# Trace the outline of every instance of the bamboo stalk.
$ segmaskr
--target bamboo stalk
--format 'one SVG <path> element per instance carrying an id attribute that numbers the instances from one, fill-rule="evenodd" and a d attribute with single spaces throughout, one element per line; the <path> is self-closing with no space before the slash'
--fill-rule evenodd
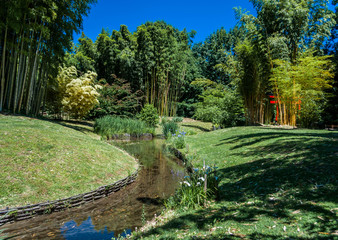
<path id="1" fill-rule="evenodd" d="M 3 110 L 4 98 L 5 78 L 5 61 L 7 37 L 8 27 L 6 23 L 5 33 L 3 49 L 2 57 L 1 68 L 1 85 L 0 102 L 0 112 L 4 111 Z"/>
<path id="2" fill-rule="evenodd" d="M 17 54 L 18 52 L 16 48 L 14 51 L 14 62 L 12 68 L 12 72 L 10 80 L 9 96 L 8 103 L 8 108 L 10 111 L 11 107 L 12 98 L 14 83 L 14 79 L 17 72 Z"/>
<path id="3" fill-rule="evenodd" d="M 37 60 L 40 48 L 41 39 L 42 35 L 42 30 L 41 30 L 39 38 L 37 45 L 33 67 L 33 72 L 32 70 L 30 85 L 28 91 L 28 97 L 26 105 L 26 114 L 27 116 L 31 109 L 31 104 L 34 84 L 36 79 L 37 64 Z"/>

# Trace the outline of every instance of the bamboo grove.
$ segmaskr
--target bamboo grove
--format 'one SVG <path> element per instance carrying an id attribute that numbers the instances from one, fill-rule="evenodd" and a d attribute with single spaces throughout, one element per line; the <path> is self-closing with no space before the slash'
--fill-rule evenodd
<path id="1" fill-rule="evenodd" d="M 244 12 L 240 9 L 236 10 L 240 28 L 244 28 L 245 34 L 244 40 L 237 43 L 233 50 L 235 56 L 224 63 L 220 64 L 222 69 L 237 83 L 238 92 L 242 95 L 246 112 L 247 124 L 271 122 L 272 116 L 277 115 L 278 124 L 296 126 L 298 118 L 307 119 L 302 113 L 319 110 L 315 106 L 319 106 L 327 96 L 324 91 L 331 87 L 333 76 L 333 65 L 329 56 L 324 56 L 325 44 L 330 38 L 332 29 L 335 24 L 335 14 L 328 9 L 328 1 L 324 0 L 319 1 L 285 0 L 251 0 L 257 12 L 257 17 Z M 269 103 L 269 95 L 275 97 L 276 108 Z"/>
<path id="2" fill-rule="evenodd" d="M 175 115 L 176 111 L 176 103 L 180 100 L 182 86 L 193 79 L 192 71 L 194 71 L 193 65 L 195 64 L 190 46 L 190 41 L 193 33 L 189 33 L 184 30 L 180 31 L 172 26 L 162 21 L 148 22 L 139 26 L 136 32 L 130 33 L 126 25 L 121 25 L 120 30 L 115 30 L 111 33 L 105 30 L 100 33 L 95 42 L 93 42 L 83 34 L 79 41 L 79 45 L 75 47 L 75 52 L 68 57 L 68 65 L 74 65 L 81 71 L 95 70 L 98 74 L 98 79 L 104 79 L 109 84 L 115 84 L 114 75 L 129 82 L 132 89 L 136 91 L 142 91 L 144 96 L 144 102 L 154 105 L 157 109 L 160 115 Z"/>
<path id="3" fill-rule="evenodd" d="M 0 48 L 1 53 L 0 76 L 1 81 L 0 88 L 0 113 L 4 109 L 8 110 L 14 113 L 23 113 L 29 115 L 38 115 L 46 98 L 47 88 L 50 80 L 55 79 L 57 71 L 58 65 L 62 62 L 65 49 L 70 49 L 73 32 L 78 31 L 82 26 L 82 16 L 87 14 L 89 9 L 89 5 L 96 1 L 90 0 L 83 1 L 69 0 L 54 1 L 48 0 L 1 0 L 1 23 L 0 27 L 1 31 L 0 39 L 1 43 Z"/>
<path id="4" fill-rule="evenodd" d="M 239 8 L 235 9 L 237 24 L 227 32 L 224 28 L 219 29 L 206 38 L 204 42 L 193 43 L 195 31 L 180 30 L 163 21 L 147 22 L 138 26 L 136 32 L 130 32 L 127 26 L 121 24 L 120 29 L 111 31 L 104 28 L 94 41 L 83 33 L 76 44 L 72 43 L 72 33 L 81 29 L 82 17 L 87 14 L 94 0 L 63 0 L 59 1 L 45 0 L 1 0 L 0 48 L 1 55 L 0 74 L 0 111 L 37 115 L 44 111 L 59 117 L 65 109 L 60 98 L 60 84 L 56 79 L 60 69 L 77 69 L 74 78 L 78 79 L 89 74 L 98 78 L 89 83 L 98 90 L 99 94 L 93 94 L 97 97 L 92 102 L 99 102 L 86 117 L 95 118 L 107 115 L 118 115 L 126 117 L 134 117 L 146 103 L 154 105 L 160 115 L 171 116 L 178 115 L 198 118 L 205 121 L 213 121 L 216 125 L 257 124 L 271 123 L 274 118 L 279 124 L 295 126 L 299 124 L 307 126 L 320 121 L 338 122 L 337 95 L 337 71 L 334 67 L 337 63 L 337 12 L 329 10 L 329 0 L 250 0 L 257 14 L 251 14 Z M 336 6 L 337 1 L 331 3 Z"/>

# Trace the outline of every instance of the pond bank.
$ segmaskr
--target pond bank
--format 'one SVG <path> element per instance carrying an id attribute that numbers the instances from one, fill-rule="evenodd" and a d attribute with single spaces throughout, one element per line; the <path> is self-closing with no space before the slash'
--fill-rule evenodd
<path id="1" fill-rule="evenodd" d="M 43 240 L 52 236 L 57 239 L 63 238 L 66 239 L 94 239 L 96 235 L 101 240 L 114 238 L 120 234 L 129 233 L 143 225 L 143 222 L 153 218 L 155 214 L 159 215 L 163 208 L 162 201 L 174 192 L 180 180 L 184 175 L 184 168 L 181 161 L 175 157 L 169 156 L 163 151 L 163 140 L 158 139 L 151 141 L 132 142 L 126 143 L 118 143 L 118 147 L 120 147 L 139 160 L 141 168 L 135 181 L 119 191 L 107 197 L 85 205 L 60 212 L 55 212 L 49 215 L 43 215 L 27 220 L 4 225 L 5 233 L 8 236 L 17 236 L 21 239 L 32 239 L 32 235 Z"/>
<path id="2" fill-rule="evenodd" d="M 0 154 L 1 158 L 0 165 L 1 172 L 0 177 L 1 186 L 0 191 L 0 209 L 10 208 L 49 201 L 57 199 L 63 199 L 97 189 L 101 186 L 108 185 L 126 177 L 137 170 L 138 164 L 134 157 L 112 145 L 98 139 L 98 135 L 93 133 L 92 126 L 88 123 L 43 120 L 21 116 L 4 115 L 0 114 Z"/>
<path id="3" fill-rule="evenodd" d="M 137 176 L 138 170 L 131 175 L 112 184 L 102 186 L 95 190 L 67 198 L 51 201 L 44 202 L 36 204 L 17 207 L 12 208 L 0 209 L 0 226 L 9 223 L 16 221 L 20 221 L 29 219 L 34 217 L 38 215 L 48 214 L 61 211 L 75 207 L 78 207 L 84 204 L 89 203 L 94 201 L 108 196 L 120 190 L 130 184 L 134 182 Z"/>
<path id="4" fill-rule="evenodd" d="M 220 195 L 218 201 L 211 201 L 206 208 L 195 210 L 170 210 L 152 220 L 143 230 L 133 234 L 134 239 L 220 239 L 331 239 L 335 239 L 337 235 L 336 221 L 337 213 L 337 180 L 336 175 L 338 167 L 337 163 L 338 133 L 321 130 L 297 129 L 278 129 L 271 127 L 234 127 L 210 132 L 206 132 L 186 137 L 186 142 L 189 146 L 189 152 L 198 156 L 191 161 L 194 167 L 201 168 L 205 159 L 206 164 L 211 166 L 215 164 L 218 168 L 217 173 L 220 177 L 221 181 L 219 185 Z"/>

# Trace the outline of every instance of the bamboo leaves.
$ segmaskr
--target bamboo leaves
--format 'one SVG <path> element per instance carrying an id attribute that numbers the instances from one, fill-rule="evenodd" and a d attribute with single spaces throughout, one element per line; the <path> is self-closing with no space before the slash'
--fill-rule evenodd
<path id="1" fill-rule="evenodd" d="M 289 125 L 296 126 L 298 117 L 301 116 L 301 121 L 308 119 L 310 112 L 315 111 L 320 114 L 321 105 L 326 96 L 324 90 L 328 89 L 333 78 L 333 73 L 332 64 L 330 60 L 330 56 L 314 56 L 313 51 L 307 51 L 297 60 L 297 64 L 292 65 L 288 61 L 280 60 L 275 60 L 274 63 L 275 67 L 272 71 L 272 75 L 270 81 L 275 93 L 276 93 L 280 111 L 280 123 Z"/>
<path id="2" fill-rule="evenodd" d="M 323 90 L 329 88 L 328 79 L 332 78 L 329 61 L 314 56 L 321 55 L 323 51 L 323 42 L 330 36 L 330 30 L 334 23 L 333 14 L 328 8 L 328 1 L 324 0 L 318 1 L 293 0 L 289 1 L 283 0 L 250 0 L 257 11 L 257 17 L 237 11 L 240 22 L 247 32 L 247 38 L 235 47 L 235 59 L 239 64 L 239 74 L 238 88 L 243 98 L 247 113 L 248 123 L 261 123 L 270 122 L 272 110 L 269 106 L 266 95 L 272 90 L 278 106 L 279 123 L 295 126 L 297 119 L 302 98 L 310 98 L 323 100 Z M 306 50 L 312 48 L 316 51 L 310 53 Z M 225 67 L 227 64 L 220 65 Z"/>
<path id="3" fill-rule="evenodd" d="M 77 31 L 81 27 L 82 19 L 82 15 L 88 14 L 89 5 L 96 0 L 77 1 L 73 0 L 62 1 L 40 0 L 36 1 L 28 0 L 12 0 L 10 1 L 1 1 L 1 5 L 0 26 L 1 30 L 0 38 L 1 66 L 0 73 L 1 77 L 0 90 L 0 112 L 5 110 L 13 112 L 21 112 L 31 115 L 38 115 L 43 104 L 43 100 L 47 90 L 47 83 L 51 81 L 47 79 L 55 74 L 64 54 L 64 50 L 70 48 L 73 31 Z"/>
<path id="4" fill-rule="evenodd" d="M 176 103 L 180 95 L 180 88 L 185 79 L 188 59 L 191 55 L 189 54 L 190 50 L 188 43 L 188 33 L 183 31 L 181 32 L 163 22 L 159 21 L 154 23 L 149 22 L 139 27 L 136 33 L 137 42 L 138 46 L 136 55 L 136 59 L 139 63 L 142 71 L 142 77 L 145 88 L 146 98 L 147 102 L 154 105 L 158 110 L 160 115 L 174 115 L 176 111 Z"/>

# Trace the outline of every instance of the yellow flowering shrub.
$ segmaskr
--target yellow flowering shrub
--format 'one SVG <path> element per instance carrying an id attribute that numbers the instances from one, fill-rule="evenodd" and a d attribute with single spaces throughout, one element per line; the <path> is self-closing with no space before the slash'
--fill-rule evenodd
<path id="1" fill-rule="evenodd" d="M 59 84 L 60 90 L 63 96 L 62 101 L 63 110 L 69 113 L 76 118 L 81 118 L 88 114 L 91 109 L 98 103 L 98 98 L 99 94 L 97 91 L 101 86 L 93 84 L 95 79 L 96 79 L 97 75 L 96 73 L 89 71 L 81 76 L 78 77 L 76 68 L 72 66 L 73 67 L 66 67 L 60 68 L 59 74 L 57 79 Z"/>

